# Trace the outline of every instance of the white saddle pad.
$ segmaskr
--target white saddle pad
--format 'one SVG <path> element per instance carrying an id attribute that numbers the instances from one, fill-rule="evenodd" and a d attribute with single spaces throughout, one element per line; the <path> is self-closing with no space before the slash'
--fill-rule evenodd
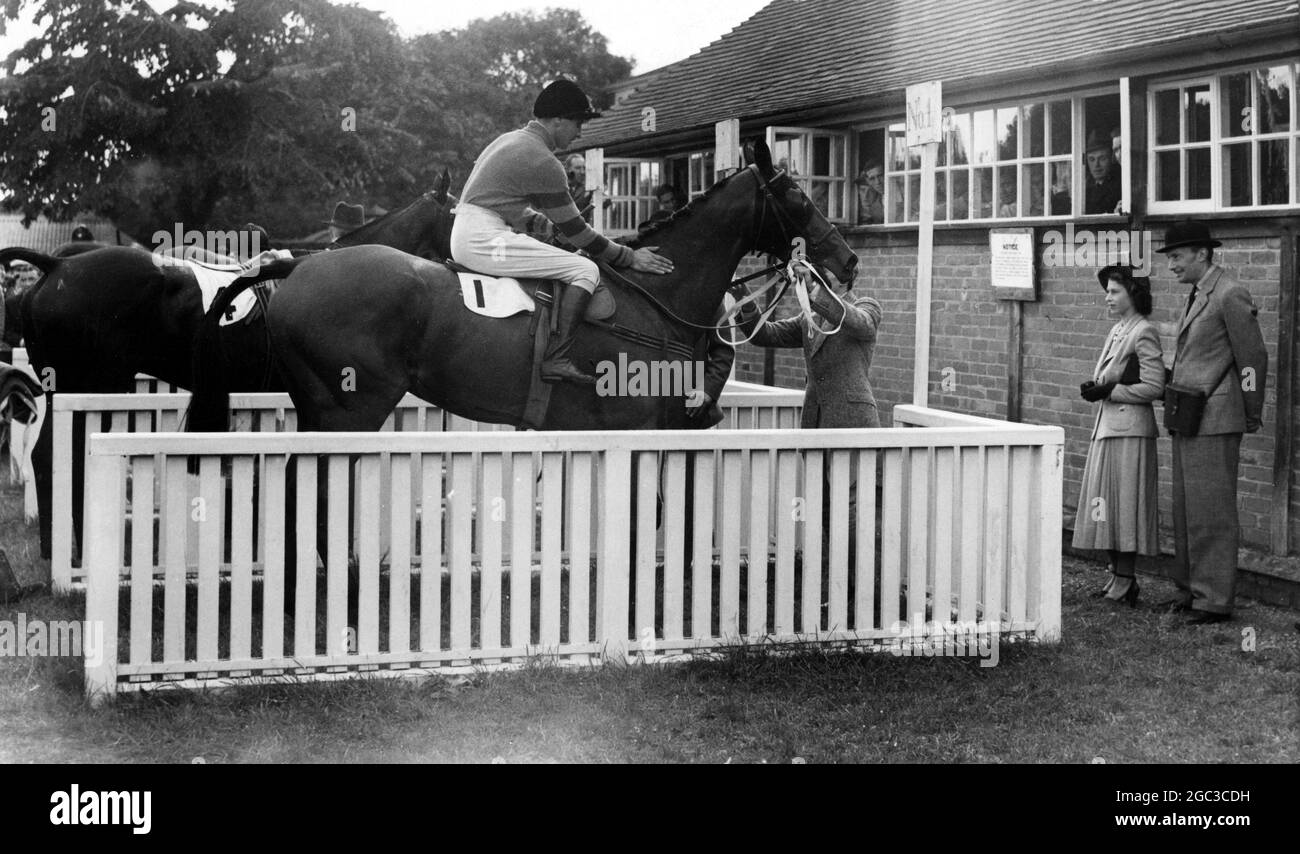
<path id="1" fill-rule="evenodd" d="M 210 265 L 184 259 L 183 263 L 192 271 L 201 290 L 203 310 L 205 315 L 220 291 L 227 286 L 246 269 L 253 269 L 259 263 L 263 263 L 283 257 L 292 257 L 287 250 L 274 251 L 268 250 L 244 265 Z M 242 321 L 250 314 L 257 302 L 255 292 L 251 288 L 238 295 L 218 324 L 222 326 L 229 325 Z"/>
<path id="2" fill-rule="evenodd" d="M 504 318 L 523 312 L 532 313 L 535 308 L 534 300 L 525 292 L 517 279 L 505 277 L 494 277 L 476 273 L 459 272 L 463 302 L 470 311 L 487 317 Z"/>

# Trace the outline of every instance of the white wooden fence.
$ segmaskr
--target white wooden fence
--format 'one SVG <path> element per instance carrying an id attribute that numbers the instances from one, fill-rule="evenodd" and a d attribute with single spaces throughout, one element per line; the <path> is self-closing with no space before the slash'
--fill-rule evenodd
<path id="1" fill-rule="evenodd" d="M 73 467 L 74 431 L 78 413 L 85 416 L 80 430 L 85 437 L 101 432 L 122 433 L 170 432 L 179 430 L 190 397 L 187 392 L 154 394 L 62 394 L 54 398 L 51 578 L 55 592 L 64 592 L 84 582 L 84 572 L 75 556 Z M 719 403 L 725 417 L 720 427 L 728 429 L 770 428 L 787 429 L 799 424 L 803 392 L 731 381 L 724 390 Z M 297 429 L 296 414 L 287 393 L 231 394 L 232 428 L 239 432 L 283 432 Z M 382 428 L 384 432 L 513 431 L 508 425 L 478 423 L 449 413 L 407 394 Z M 197 568 L 197 540 L 191 537 L 187 560 L 192 570 Z M 98 498 L 91 490 L 82 490 L 83 511 Z M 385 485 L 389 483 L 390 463 L 385 457 L 381 468 Z M 197 497 L 198 478 L 192 478 L 188 503 Z M 167 511 L 161 502 L 154 513 L 159 518 Z M 156 564 L 156 574 L 163 574 L 161 559 Z M 390 509 L 386 501 L 383 506 L 384 522 Z M 122 519 L 123 526 L 130 526 L 133 516 Z M 89 456 L 89 443 L 84 445 L 83 459 Z M 264 466 L 259 466 L 259 476 L 264 474 Z M 260 566 L 260 552 L 254 560 Z M 259 545 L 263 530 L 259 525 Z M 224 524 L 224 513 L 217 524 Z"/>
<path id="2" fill-rule="evenodd" d="M 1008 632 L 1052 641 L 1060 635 L 1061 428 L 1001 424 L 901 406 L 897 420 L 923 429 L 645 432 L 461 432 L 172 434 L 97 434 L 90 437 L 87 533 L 87 620 L 103 629 L 103 655 L 87 662 L 87 690 L 96 702 L 118 691 L 273 680 L 332 679 L 362 673 L 390 676 L 512 667 L 539 653 L 567 662 L 668 658 L 735 643 L 805 642 L 886 645 L 944 632 L 943 624 L 961 620 L 995 637 Z M 348 460 L 358 459 L 357 620 L 348 624 Z M 222 468 L 229 469 L 232 492 L 228 572 L 215 513 L 192 525 L 196 507 L 222 507 Z M 291 536 L 297 545 L 296 604 L 285 618 L 285 546 Z M 288 530 L 282 512 L 289 458 L 296 458 L 297 530 Z M 327 522 L 329 563 L 317 577 L 317 514 Z M 198 505 L 191 502 L 186 463 L 198 457 Z M 254 570 L 253 530 L 264 530 L 261 573 Z M 160 522 L 123 529 L 123 517 L 151 518 L 162 507 Z M 657 493 L 663 496 L 663 550 L 655 530 Z M 186 557 L 196 539 L 197 577 L 192 584 Z M 317 507 L 318 480 L 330 495 L 326 508 Z M 253 513 L 254 472 L 264 499 Z M 687 490 L 695 494 L 692 520 L 684 512 Z M 413 508 L 382 517 L 381 506 Z"/>

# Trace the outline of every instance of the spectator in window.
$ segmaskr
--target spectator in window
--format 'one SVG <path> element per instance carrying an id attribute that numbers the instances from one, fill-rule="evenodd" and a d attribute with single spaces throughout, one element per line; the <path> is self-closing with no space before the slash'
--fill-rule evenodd
<path id="1" fill-rule="evenodd" d="M 878 224 L 884 222 L 883 181 L 883 165 L 877 160 L 870 160 L 854 180 L 857 196 L 857 224 Z"/>
<path id="2" fill-rule="evenodd" d="M 1089 135 L 1085 149 L 1084 159 L 1087 170 L 1085 197 L 1085 214 L 1109 214 L 1118 212 L 1122 197 L 1121 176 L 1119 166 L 1114 157 L 1112 140 L 1107 136 L 1095 131 Z"/>
<path id="3" fill-rule="evenodd" d="M 681 207 L 681 194 L 675 187 L 669 184 L 664 184 L 655 189 L 656 203 L 656 209 L 649 219 L 638 225 L 638 235 L 644 235 L 656 224 L 668 218 Z"/>
<path id="4" fill-rule="evenodd" d="M 1018 215 L 1017 206 L 1017 189 L 1015 173 L 1009 170 L 999 170 L 1003 172 L 999 185 L 1000 202 L 998 212 L 998 216 L 1002 218 L 1013 218 Z"/>
<path id="5" fill-rule="evenodd" d="M 583 218 L 590 222 L 593 192 L 586 189 L 586 176 L 585 155 L 574 153 L 565 158 L 565 169 L 568 180 L 568 192 Z"/>
<path id="6" fill-rule="evenodd" d="M 1110 573 L 1105 586 L 1095 595 L 1134 606 L 1140 590 L 1135 576 L 1137 554 L 1158 555 L 1157 429 L 1152 404 L 1163 393 L 1165 372 L 1158 332 L 1147 319 L 1153 307 L 1148 277 L 1134 276 L 1131 266 L 1105 266 L 1097 275 L 1111 316 L 1117 319 L 1105 342 L 1092 379 L 1081 386 L 1081 396 L 1091 403 L 1099 403 L 1083 474 L 1072 546 L 1108 552 Z"/>

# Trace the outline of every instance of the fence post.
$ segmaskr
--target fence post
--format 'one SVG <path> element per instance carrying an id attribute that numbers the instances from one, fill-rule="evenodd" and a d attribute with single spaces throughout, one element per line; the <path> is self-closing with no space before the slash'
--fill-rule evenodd
<path id="1" fill-rule="evenodd" d="M 603 647 L 606 662 L 626 663 L 628 656 L 628 604 L 629 561 L 628 544 L 631 536 L 629 486 L 631 482 L 631 451 L 620 448 L 606 451 L 603 455 L 600 498 L 604 513 L 600 534 L 601 554 L 597 585 L 598 610 L 595 640 Z"/>
<path id="2" fill-rule="evenodd" d="M 70 590 L 72 579 L 71 567 L 74 536 L 72 506 L 72 461 L 74 411 L 67 406 L 63 395 L 55 395 L 53 400 L 52 425 L 52 485 L 50 507 L 51 517 L 51 582 L 54 593 L 65 593 Z"/>
<path id="3" fill-rule="evenodd" d="M 1040 514 L 1039 523 L 1040 554 L 1037 563 L 1039 575 L 1039 622 L 1036 633 L 1040 641 L 1059 642 L 1061 630 L 1061 565 L 1062 543 L 1063 437 L 1052 443 L 1044 444 L 1041 449 L 1042 454 L 1039 503 Z"/>
<path id="4" fill-rule="evenodd" d="M 89 511 L 85 522 L 86 624 L 85 639 L 102 636 L 102 642 L 97 661 L 92 661 L 91 650 L 85 649 L 85 691 L 92 705 L 99 705 L 112 696 L 115 690 L 117 667 L 119 578 L 123 561 L 123 539 L 121 527 L 123 458 L 115 455 L 94 456 L 92 447 L 85 486 L 97 499 L 89 503 Z"/>

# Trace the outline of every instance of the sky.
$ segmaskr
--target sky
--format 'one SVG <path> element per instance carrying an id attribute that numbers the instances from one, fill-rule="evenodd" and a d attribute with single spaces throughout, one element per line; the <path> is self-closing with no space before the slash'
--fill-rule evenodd
<path id="1" fill-rule="evenodd" d="M 733 29 L 771 1 L 765 0 L 656 0 L 647 4 L 622 0 L 552 0 L 546 3 L 523 0 L 361 0 L 356 5 L 385 13 L 405 36 L 462 27 L 472 20 L 514 11 L 542 11 L 547 7 L 576 8 L 596 31 L 606 36 L 611 53 L 635 59 L 634 72 L 638 74 L 685 58 Z M 0 56 L 6 55 L 37 32 L 30 20 L 9 23 L 6 35 L 0 38 Z M 158 9 L 171 8 L 175 0 L 149 0 Z"/>

